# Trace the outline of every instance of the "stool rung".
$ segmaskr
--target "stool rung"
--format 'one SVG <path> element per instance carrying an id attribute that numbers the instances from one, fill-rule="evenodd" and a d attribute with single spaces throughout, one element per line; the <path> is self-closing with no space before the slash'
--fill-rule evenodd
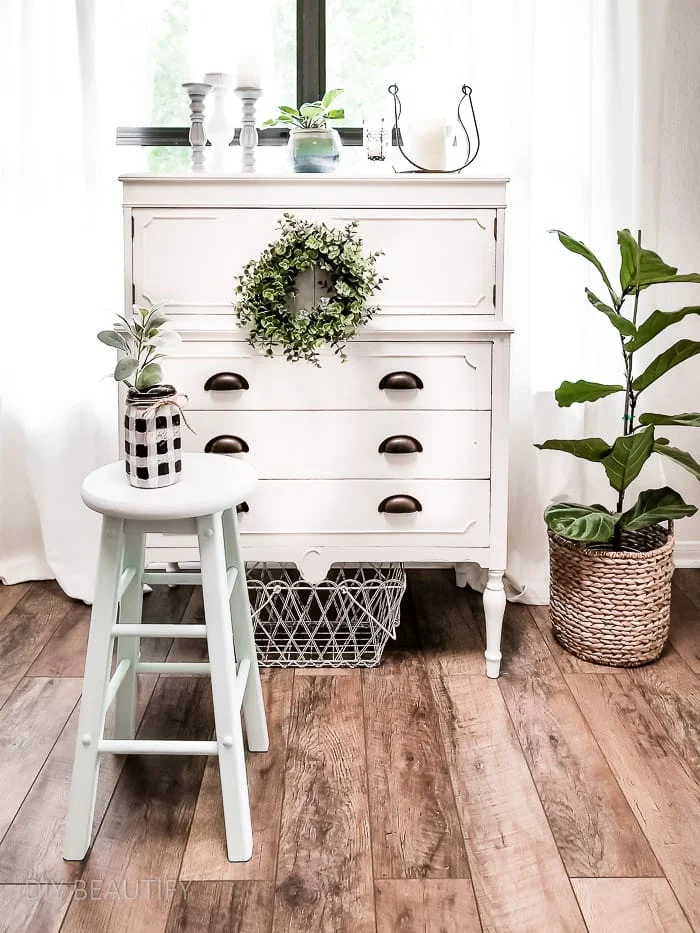
<path id="1" fill-rule="evenodd" d="M 117 666 L 114 673 L 110 679 L 105 696 L 104 707 L 106 711 L 113 701 L 123 681 L 131 666 L 131 659 L 122 659 Z"/>
<path id="2" fill-rule="evenodd" d="M 135 669 L 137 673 L 172 674 L 185 674 L 206 675 L 210 675 L 210 666 L 209 662 L 137 662 Z"/>
<path id="3" fill-rule="evenodd" d="M 236 676 L 236 695 L 235 693 L 236 706 L 240 708 L 243 700 L 243 696 L 245 691 L 250 670 L 250 662 L 248 658 L 243 658 L 239 664 Z"/>
<path id="4" fill-rule="evenodd" d="M 119 637 L 129 636 L 134 637 L 159 638 L 206 638 L 206 626 L 197 624 L 141 623 L 122 623 L 112 626 L 112 635 Z"/>
<path id="5" fill-rule="evenodd" d="M 125 740 L 103 739 L 98 744 L 98 751 L 102 753 L 123 754 L 174 755 L 218 755 L 217 741 L 158 740 L 149 740 L 129 739 Z"/>
<path id="6" fill-rule="evenodd" d="M 147 584 L 186 585 L 201 585 L 201 572 L 197 571 L 189 572 L 162 572 L 148 571 L 142 574 L 142 581 Z M 236 582 L 238 571 L 234 566 L 227 570 L 227 583 L 229 595 L 230 595 Z"/>

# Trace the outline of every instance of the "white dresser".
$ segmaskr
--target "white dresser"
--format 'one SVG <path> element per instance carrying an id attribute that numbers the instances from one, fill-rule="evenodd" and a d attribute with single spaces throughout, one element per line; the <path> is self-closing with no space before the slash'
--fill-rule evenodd
<path id="1" fill-rule="evenodd" d="M 350 178 L 338 176 L 242 177 L 124 175 L 125 289 L 127 306 L 164 301 L 184 339 L 179 356 L 164 362 L 165 378 L 190 398 L 186 417 L 197 434 L 183 431 L 183 448 L 231 454 L 250 459 L 262 479 L 240 516 L 246 559 L 294 563 L 310 583 L 323 579 L 331 563 L 398 562 L 454 565 L 458 586 L 466 583 L 465 563 L 476 562 L 490 571 L 484 598 L 487 632 L 487 675 L 495 677 L 499 672 L 507 518 L 509 330 L 502 321 L 502 282 L 506 179 L 486 179 L 444 175 Z M 347 348 L 347 362 L 322 354 L 321 367 L 266 358 L 250 347 L 233 314 L 234 276 L 276 236 L 276 223 L 285 211 L 337 226 L 356 219 L 367 249 L 383 251 L 378 270 L 388 277 L 376 299 L 382 310 Z M 197 553 L 188 538 L 151 539 L 149 560 L 171 562 L 195 559 Z"/>

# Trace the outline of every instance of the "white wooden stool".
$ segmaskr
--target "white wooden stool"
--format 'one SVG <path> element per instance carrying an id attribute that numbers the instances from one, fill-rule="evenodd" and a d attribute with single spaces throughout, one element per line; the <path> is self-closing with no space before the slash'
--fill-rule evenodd
<path id="1" fill-rule="evenodd" d="M 267 752 L 269 743 L 235 506 L 244 500 L 258 480 L 249 465 L 225 456 L 206 454 L 183 455 L 182 479 L 170 487 L 146 490 L 130 487 L 122 461 L 95 470 L 83 482 L 82 497 L 87 506 L 103 515 L 97 584 L 91 619 L 63 858 L 76 861 L 85 857 L 91 838 L 100 753 L 218 755 L 228 855 L 230 861 L 246 861 L 252 857 L 252 834 L 240 711 L 245 719 L 249 750 Z M 215 741 L 135 740 L 136 676 L 145 672 L 211 674 L 216 736 Z M 205 625 L 145 624 L 141 621 L 143 583 L 202 583 Z M 145 533 L 198 534 L 202 573 L 144 573 Z M 144 637 L 206 637 L 210 656 L 208 663 L 146 662 L 140 661 L 140 639 Z M 111 702 L 115 700 L 115 739 L 104 739 L 105 716 Z M 113 640 L 117 637 L 117 665 L 110 680 Z"/>

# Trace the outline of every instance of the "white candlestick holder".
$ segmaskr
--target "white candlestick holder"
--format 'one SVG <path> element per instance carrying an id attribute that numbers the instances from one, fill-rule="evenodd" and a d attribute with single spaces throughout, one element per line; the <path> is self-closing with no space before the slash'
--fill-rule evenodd
<path id="1" fill-rule="evenodd" d="M 256 126 L 256 118 L 255 114 L 257 101 L 261 96 L 263 91 L 259 88 L 247 87 L 238 87 L 235 92 L 241 99 L 243 108 L 241 130 L 239 142 L 242 156 L 242 172 L 252 174 L 255 170 L 255 151 L 258 144 L 258 134 Z"/>
<path id="2" fill-rule="evenodd" d="M 191 147 L 191 170 L 196 171 L 203 171 L 205 157 L 204 153 L 207 139 L 203 124 L 204 118 L 204 100 L 213 86 L 207 83 L 187 82 L 182 85 L 190 99 L 190 124 L 189 140 Z"/>
<path id="3" fill-rule="evenodd" d="M 205 130 L 211 151 L 209 160 L 212 170 L 222 172 L 228 167 L 230 153 L 229 148 L 235 132 L 235 120 L 233 96 L 231 92 L 233 88 L 233 79 L 230 74 L 218 72 L 204 74 L 204 82 L 211 85 L 213 90 L 210 100 L 210 106 L 206 109 L 212 111 L 208 114 L 205 124 Z"/>

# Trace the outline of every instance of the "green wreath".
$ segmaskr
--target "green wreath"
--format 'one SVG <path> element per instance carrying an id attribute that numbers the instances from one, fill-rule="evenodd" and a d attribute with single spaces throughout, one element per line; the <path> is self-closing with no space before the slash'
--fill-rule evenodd
<path id="1" fill-rule="evenodd" d="M 364 253 L 362 239 L 357 233 L 357 222 L 353 221 L 342 228 L 333 228 L 285 213 L 278 225 L 281 232 L 279 238 L 265 248 L 259 257 L 247 263 L 237 281 L 235 310 L 239 323 L 250 327 L 249 344 L 264 350 L 266 356 L 273 356 L 276 348 L 280 347 L 288 361 L 307 360 L 319 366 L 318 348 L 327 344 L 344 359 L 344 344 L 378 311 L 377 306 L 368 306 L 368 300 L 385 279 L 376 273 L 376 261 L 381 252 Z M 296 283 L 298 274 L 314 267 L 329 274 L 329 296 L 322 297 L 311 308 L 290 312 L 288 306 L 289 298 L 297 293 Z"/>

